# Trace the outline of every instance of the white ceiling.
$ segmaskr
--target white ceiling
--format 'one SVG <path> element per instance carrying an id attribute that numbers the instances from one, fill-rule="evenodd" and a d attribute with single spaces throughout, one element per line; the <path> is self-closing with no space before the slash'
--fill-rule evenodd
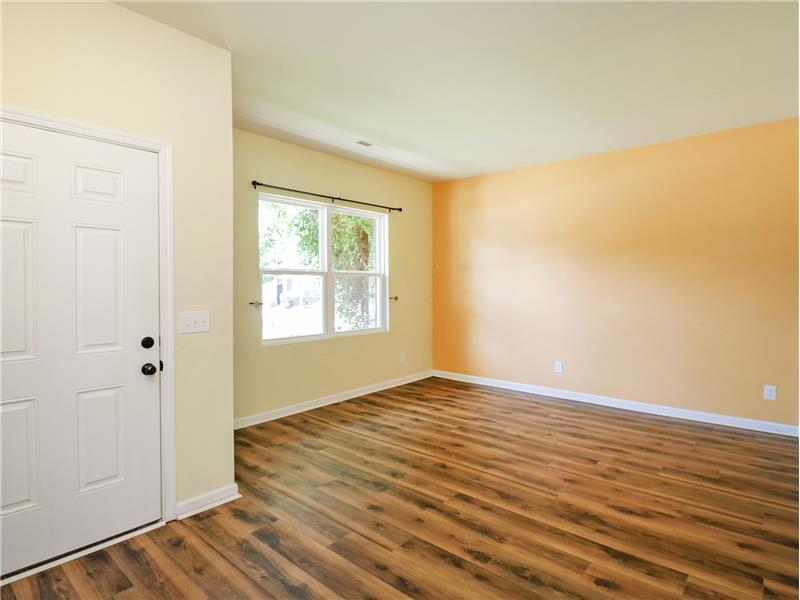
<path id="1" fill-rule="evenodd" d="M 421 3 L 124 2 L 124 6 L 232 51 L 235 123 L 240 127 L 433 180 L 450 179 L 548 162 L 789 117 L 797 116 L 798 94 L 797 3 Z M 361 139 L 374 143 L 369 149 L 355 143 Z"/>

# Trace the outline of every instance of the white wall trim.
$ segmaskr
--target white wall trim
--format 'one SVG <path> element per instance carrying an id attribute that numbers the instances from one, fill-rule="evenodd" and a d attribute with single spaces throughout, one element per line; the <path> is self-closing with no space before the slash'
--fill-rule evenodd
<path id="1" fill-rule="evenodd" d="M 668 417 L 745 429 L 788 436 L 798 437 L 798 427 L 786 424 L 737 417 L 621 399 L 612 397 L 529 384 L 438 370 L 433 370 L 433 376 L 464 382 L 477 384 L 561 399 Z"/>
<path id="2" fill-rule="evenodd" d="M 164 364 L 164 370 L 160 373 L 161 399 L 161 428 L 162 518 L 165 522 L 176 517 L 176 446 L 175 408 L 174 279 L 173 195 L 172 184 L 172 146 L 167 142 L 136 136 L 71 120 L 46 115 L 11 106 L 0 106 L 0 120 L 156 153 L 158 157 L 159 181 L 159 218 L 160 358 Z"/>
<path id="3" fill-rule="evenodd" d="M 207 510 L 242 497 L 238 492 L 238 487 L 236 483 L 233 484 L 216 489 L 179 503 L 177 506 L 177 520 L 184 519 L 200 512 Z"/>
<path id="4" fill-rule="evenodd" d="M 238 418 L 234 420 L 234 429 L 238 429 L 277 419 L 357 397 L 424 379 L 432 375 L 433 371 L 423 371 L 414 374 L 343 392 L 306 401 L 248 416 Z"/>

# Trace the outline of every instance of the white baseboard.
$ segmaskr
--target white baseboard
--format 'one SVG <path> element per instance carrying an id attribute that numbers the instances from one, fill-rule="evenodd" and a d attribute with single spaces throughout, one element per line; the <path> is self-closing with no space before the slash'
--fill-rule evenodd
<path id="1" fill-rule="evenodd" d="M 177 520 L 183 519 L 241 497 L 239 493 L 237 483 L 232 484 L 213 490 L 177 504 Z"/>
<path id="2" fill-rule="evenodd" d="M 433 376 L 464 382 L 478 384 L 562 399 L 657 415 L 757 431 L 788 436 L 798 437 L 798 427 L 792 425 L 737 417 L 627 400 L 611 397 L 503 380 L 444 371 L 434 370 Z"/>
<path id="3" fill-rule="evenodd" d="M 238 418 L 234 420 L 234 430 L 281 418 L 368 394 L 424 379 L 432 376 L 433 371 L 424 371 L 399 378 L 315 399 L 248 416 Z"/>

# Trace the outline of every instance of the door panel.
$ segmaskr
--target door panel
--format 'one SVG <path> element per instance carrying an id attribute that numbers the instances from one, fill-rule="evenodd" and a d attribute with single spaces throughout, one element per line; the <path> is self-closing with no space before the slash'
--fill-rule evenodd
<path id="1" fill-rule="evenodd" d="M 3 142 L 0 181 L 3 192 L 2 224 L 2 337 L 0 341 L 2 456 L 2 574 L 6 574 L 160 519 L 161 515 L 160 425 L 159 373 L 148 377 L 140 371 L 143 363 L 159 364 L 159 344 L 145 350 L 139 342 L 144 336 L 159 337 L 158 244 L 158 161 L 155 153 L 15 124 L 2 123 Z"/>
<path id="2" fill-rule="evenodd" d="M 31 156 L 16 154 L 3 151 L 0 155 L 2 159 L 0 166 L 2 173 L 0 173 L 0 182 L 4 190 L 34 192 L 34 177 L 35 157 Z"/>
<path id="3" fill-rule="evenodd" d="M 77 392 L 78 468 L 79 494 L 99 488 L 124 482 L 123 470 L 125 450 L 123 440 L 125 426 L 124 419 L 124 397 L 122 385 L 102 389 Z"/>
<path id="4" fill-rule="evenodd" d="M 124 189 L 122 177 L 122 172 L 84 165 L 75 165 L 74 180 L 75 184 L 75 197 L 81 199 L 116 202 L 122 202 Z"/>
<path id="5" fill-rule="evenodd" d="M 76 310 L 75 321 L 77 353 L 114 351 L 122 349 L 123 255 L 123 233 L 122 229 L 80 225 L 75 227 L 75 270 Z"/>
<path id="6" fill-rule="evenodd" d="M 36 439 L 35 398 L 26 398 L 21 400 L 5 401 L 0 404 L 0 416 L 2 428 L 2 453 L 14 458 L 3 463 L 2 484 L 0 491 L 0 516 L 36 506 L 36 482 L 37 468 L 35 440 Z"/>
<path id="7" fill-rule="evenodd" d="M 0 283 L 4 291 L 2 299 L 2 331 L 0 335 L 0 360 L 4 361 L 34 358 L 34 300 L 33 277 L 34 266 L 33 257 L 34 223 L 30 221 L 7 219 L 0 219 L 0 235 L 3 241 Z"/>

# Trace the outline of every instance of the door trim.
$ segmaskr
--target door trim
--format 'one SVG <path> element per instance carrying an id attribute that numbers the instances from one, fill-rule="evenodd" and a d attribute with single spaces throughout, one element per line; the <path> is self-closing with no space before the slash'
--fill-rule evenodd
<path id="1" fill-rule="evenodd" d="M 170 143 L 126 134 L 115 130 L 97 127 L 76 121 L 54 117 L 14 107 L 0 106 L 0 121 L 7 122 L 157 153 L 158 161 L 159 266 L 159 278 L 160 350 L 164 368 L 160 375 L 161 463 L 161 523 L 176 519 L 176 451 L 175 406 L 174 268 L 172 165 L 172 147 Z"/>

